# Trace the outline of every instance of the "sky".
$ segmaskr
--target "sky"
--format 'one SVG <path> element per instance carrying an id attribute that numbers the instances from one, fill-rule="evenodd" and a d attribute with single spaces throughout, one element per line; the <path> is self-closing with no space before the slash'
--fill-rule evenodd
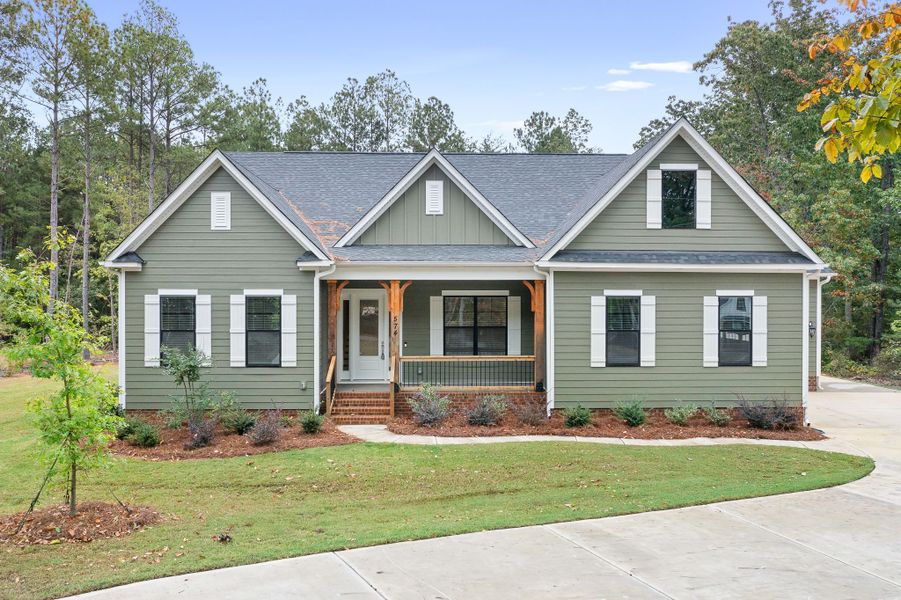
<path id="1" fill-rule="evenodd" d="M 361 79 L 389 68 L 409 83 L 415 97 L 437 96 L 453 108 L 458 124 L 468 135 L 479 138 L 490 132 L 513 140 L 513 129 L 533 112 L 541 109 L 560 116 L 573 107 L 593 123 L 589 144 L 605 152 L 630 152 L 641 127 L 662 114 L 667 95 L 696 100 L 704 93 L 691 66 L 725 34 L 729 20 L 768 20 L 767 0 L 726 0 L 550 2 L 500 2 L 460 0 L 449 2 L 359 2 L 348 0 L 279 2 L 262 0 L 159 0 L 179 19 L 179 26 L 199 61 L 211 63 L 229 86 L 238 91 L 260 76 L 266 78 L 273 95 L 287 103 L 303 94 L 314 104 L 327 100 L 349 76 Z M 137 0 L 88 0 L 98 17 L 112 29 L 137 8 Z"/>

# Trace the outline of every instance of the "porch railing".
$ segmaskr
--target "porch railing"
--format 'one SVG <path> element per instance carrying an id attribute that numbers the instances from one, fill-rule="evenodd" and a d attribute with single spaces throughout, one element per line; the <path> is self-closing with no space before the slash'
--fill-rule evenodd
<path id="1" fill-rule="evenodd" d="M 399 356 L 399 386 L 404 387 L 416 387 L 428 383 L 447 388 L 531 388 L 535 385 L 534 376 L 535 357 L 531 355 L 525 356 Z"/>
<path id="2" fill-rule="evenodd" d="M 330 356 L 325 381 L 324 396 L 325 394 L 325 414 L 330 415 L 332 411 L 332 407 L 336 383 L 335 371 L 336 365 L 336 356 Z"/>

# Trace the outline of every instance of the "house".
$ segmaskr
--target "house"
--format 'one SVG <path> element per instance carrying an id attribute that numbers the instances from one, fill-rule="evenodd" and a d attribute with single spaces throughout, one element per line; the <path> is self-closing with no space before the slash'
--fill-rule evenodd
<path id="1" fill-rule="evenodd" d="M 424 383 L 436 384 L 461 400 L 491 388 L 521 399 L 541 399 L 551 410 L 577 405 L 604 409 L 636 396 L 653 408 L 678 402 L 735 404 L 738 393 L 754 402 L 776 397 L 802 407 L 820 372 L 820 304 L 822 283 L 831 275 L 827 265 L 686 121 L 682 120 L 631 155 L 594 155 L 280 152 L 214 152 L 106 258 L 102 265 L 118 271 L 121 403 L 133 410 L 165 407 L 174 386 L 160 367 L 162 349 L 194 346 L 206 354 L 212 389 L 234 390 L 245 407 L 328 410 L 346 422 L 381 421 L 406 407 L 405 399 Z"/>

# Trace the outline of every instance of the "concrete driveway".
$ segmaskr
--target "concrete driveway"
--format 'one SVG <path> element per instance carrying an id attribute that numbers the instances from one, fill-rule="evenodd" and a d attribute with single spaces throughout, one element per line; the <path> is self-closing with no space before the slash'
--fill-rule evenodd
<path id="1" fill-rule="evenodd" d="M 901 393 L 827 378 L 824 391 L 811 394 L 810 415 L 813 424 L 826 430 L 832 438 L 824 448 L 870 454 L 878 465 L 872 476 L 838 488 L 635 515 L 470 534 L 310 556 L 144 582 L 84 595 L 80 598 L 128 598 L 132 600 L 175 598 L 387 598 L 391 599 L 506 598 L 521 600 L 529 598 L 901 598 Z"/>

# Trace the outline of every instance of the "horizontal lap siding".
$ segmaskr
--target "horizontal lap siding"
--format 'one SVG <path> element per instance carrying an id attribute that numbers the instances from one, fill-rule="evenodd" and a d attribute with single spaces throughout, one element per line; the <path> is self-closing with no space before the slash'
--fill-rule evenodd
<path id="1" fill-rule="evenodd" d="M 567 248 L 574 250 L 609 250 L 786 251 L 786 246 L 727 185 L 716 173 L 712 173 L 711 192 L 712 225 L 710 229 L 648 229 L 646 223 L 646 174 L 641 172 L 637 177 Z M 650 163 L 649 169 L 657 169 L 661 163 L 683 163 L 698 164 L 700 169 L 711 169 L 681 138 L 677 138 Z"/>
<path id="2" fill-rule="evenodd" d="M 609 408 L 619 401 L 639 397 L 649 406 L 667 406 L 678 400 L 699 404 L 714 402 L 720 405 L 734 404 L 738 393 L 756 401 L 785 394 L 793 404 L 801 402 L 801 294 L 802 276 L 793 274 L 753 275 L 686 273 L 643 273 L 639 274 L 555 272 L 555 333 L 555 406 L 560 409 L 577 404 L 595 408 Z M 603 289 L 641 289 L 645 295 L 656 295 L 656 366 L 591 368 L 589 351 L 590 296 L 603 294 Z M 717 289 L 753 289 L 756 295 L 768 296 L 768 367 L 726 367 L 706 368 L 702 366 L 702 305 L 704 295 L 715 295 Z"/>
<path id="3" fill-rule="evenodd" d="M 438 166 L 433 166 L 419 179 L 384 213 L 361 235 L 358 244 L 436 245 L 444 244 L 461 245 L 471 244 L 511 245 L 512 241 L 495 225 L 493 221 L 452 182 Z M 426 180 L 444 180 L 444 215 L 425 215 L 425 194 Z"/>
<path id="4" fill-rule="evenodd" d="M 126 272 L 126 402 L 129 409 L 157 409 L 169 406 L 169 395 L 178 391 L 162 369 L 143 367 L 144 294 L 156 294 L 159 288 L 187 288 L 211 295 L 213 367 L 202 370 L 212 392 L 234 390 L 241 404 L 253 408 L 270 408 L 275 406 L 294 409 L 311 408 L 313 396 L 313 318 L 312 296 L 313 274 L 299 272 L 294 262 L 304 249 L 278 224 L 224 171 L 218 170 L 137 250 L 146 263 L 142 272 Z M 251 288 L 283 289 L 284 293 L 297 295 L 297 367 L 275 368 L 233 368 L 229 366 L 230 345 L 229 330 L 230 296 Z M 214 191 L 231 191 L 231 231 L 210 231 L 210 193 Z M 307 390 L 301 390 L 302 381 L 307 383 Z"/>
<path id="5" fill-rule="evenodd" d="M 817 280 L 810 281 L 809 298 L 809 316 L 808 321 L 815 326 L 817 325 Z M 817 340 L 815 332 L 809 339 L 809 352 L 808 361 L 809 367 L 808 376 L 813 377 L 817 375 Z"/>

